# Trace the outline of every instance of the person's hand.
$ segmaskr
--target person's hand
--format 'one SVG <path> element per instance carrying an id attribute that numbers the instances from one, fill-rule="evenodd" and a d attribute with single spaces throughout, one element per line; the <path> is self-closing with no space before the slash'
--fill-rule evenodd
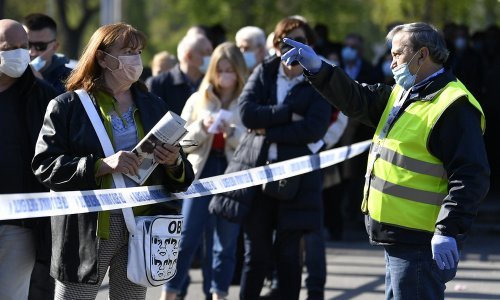
<path id="1" fill-rule="evenodd" d="M 262 136 L 266 135 L 266 131 L 265 128 L 258 128 L 260 129 L 256 129 L 254 130 L 257 135 L 262 135 Z"/>
<path id="2" fill-rule="evenodd" d="M 293 47 L 292 49 L 285 53 L 281 55 L 281 60 L 285 62 L 288 66 L 294 61 L 298 61 L 302 67 L 310 73 L 316 73 L 320 70 L 322 62 L 321 58 L 318 56 L 310 46 L 306 45 L 288 38 L 284 38 L 283 42 Z"/>
<path id="3" fill-rule="evenodd" d="M 434 235 L 431 241 L 432 254 L 432 258 L 436 261 L 437 266 L 442 270 L 447 269 L 454 269 L 459 260 L 459 256 L 456 241 L 453 237 L 446 236 L 440 235 Z"/>
<path id="4" fill-rule="evenodd" d="M 204 132 L 208 132 L 208 128 L 214 123 L 214 116 L 213 118 L 212 114 L 207 114 L 203 120 L 202 119 L 203 129 L 206 131 Z"/>
<path id="5" fill-rule="evenodd" d="M 218 129 L 220 133 L 221 132 L 224 133 L 224 137 L 229 137 L 233 136 L 234 132 L 236 128 L 236 125 L 230 123 L 222 119 L 221 124 Z"/>
<path id="6" fill-rule="evenodd" d="M 99 176 L 112 173 L 121 173 L 125 174 L 136 175 L 140 164 L 140 160 L 133 152 L 127 151 L 120 151 L 112 155 L 103 159 L 98 171 L 96 175 Z"/>
<path id="7" fill-rule="evenodd" d="M 155 160 L 161 164 L 167 166 L 173 166 L 175 165 L 180 154 L 180 147 L 178 147 L 166 144 L 161 144 L 163 145 L 157 145 L 154 150 L 154 152 Z"/>

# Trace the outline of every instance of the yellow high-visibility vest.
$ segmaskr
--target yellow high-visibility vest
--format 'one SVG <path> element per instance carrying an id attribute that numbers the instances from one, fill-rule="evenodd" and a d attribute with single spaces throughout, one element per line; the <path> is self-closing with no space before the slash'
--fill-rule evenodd
<path id="1" fill-rule="evenodd" d="M 386 107 L 379 122 L 373 138 L 368 163 L 367 178 L 362 206 L 362 211 L 369 214 L 371 218 L 378 222 L 415 230 L 434 232 L 436 220 L 442 203 L 448 192 L 448 181 L 446 172 L 441 161 L 429 152 L 428 148 L 429 136 L 433 128 L 443 113 L 453 102 L 465 95 L 469 102 L 481 112 L 481 126 L 484 134 L 485 124 L 485 118 L 480 104 L 459 80 L 449 83 L 431 99 L 425 100 L 418 100 L 411 103 L 393 124 L 386 137 L 380 138 L 380 134 L 395 103 L 402 94 L 402 87 L 397 86 L 393 89 Z"/>

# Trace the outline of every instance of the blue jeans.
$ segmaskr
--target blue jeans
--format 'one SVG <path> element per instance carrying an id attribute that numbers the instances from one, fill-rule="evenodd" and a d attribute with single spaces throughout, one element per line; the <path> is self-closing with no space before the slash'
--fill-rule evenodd
<path id="1" fill-rule="evenodd" d="M 405 299 L 424 299 L 428 300 L 439 299 L 444 299 L 444 292 L 446 288 L 446 283 L 455 277 L 457 269 L 446 270 L 440 270 L 432 258 L 431 244 L 425 246 L 411 245 L 407 245 L 385 246 L 386 276 L 386 299 Z"/>
<path id="2" fill-rule="evenodd" d="M 326 282 L 326 263 L 325 244 L 321 229 L 309 232 L 304 235 L 305 261 L 305 265 L 307 269 L 307 276 L 305 280 L 305 284 L 308 292 L 309 298 L 313 299 L 314 298 L 318 299 L 323 298 L 325 284 Z"/>
<path id="3" fill-rule="evenodd" d="M 167 291 L 180 293 L 186 288 L 189 270 L 195 254 L 205 235 L 205 240 L 203 252 L 202 272 L 203 276 L 203 291 L 207 297 L 213 292 L 217 292 L 222 294 L 227 293 L 233 275 L 235 264 L 235 259 L 236 243 L 239 230 L 239 225 L 235 223 L 231 223 L 223 219 L 210 214 L 208 210 L 208 206 L 212 196 L 206 196 L 193 199 L 185 199 L 183 202 L 182 212 L 184 219 L 178 259 L 177 264 L 177 273 L 171 281 L 167 282 L 164 288 Z M 207 161 L 200 178 L 204 178 L 222 174 L 227 166 L 225 157 L 220 155 L 210 154 Z"/>

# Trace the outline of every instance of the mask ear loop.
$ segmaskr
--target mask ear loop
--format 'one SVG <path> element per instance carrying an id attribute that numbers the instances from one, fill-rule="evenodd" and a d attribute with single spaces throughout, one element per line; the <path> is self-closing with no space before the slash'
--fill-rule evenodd
<path id="1" fill-rule="evenodd" d="M 415 74 L 415 79 L 416 81 L 416 77 L 422 65 L 419 65 L 417 70 Z M 421 52 L 422 56 L 421 58 L 424 58 L 423 55 L 422 49 L 418 50 Z M 417 64 L 418 62 L 420 60 L 417 60 Z"/>
<path id="2" fill-rule="evenodd" d="M 109 71 L 113 73 L 114 71 L 122 69 L 123 67 L 121 60 L 114 56 L 110 54 L 105 51 L 100 50 L 102 51 L 102 52 L 111 57 L 117 60 L 119 64 L 118 68 L 114 69 L 116 70 L 111 70 L 106 64 L 106 67 Z"/>

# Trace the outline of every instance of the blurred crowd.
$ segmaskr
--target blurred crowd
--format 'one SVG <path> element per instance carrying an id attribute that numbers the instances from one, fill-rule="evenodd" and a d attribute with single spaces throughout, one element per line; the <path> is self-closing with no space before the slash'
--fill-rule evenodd
<path id="1" fill-rule="evenodd" d="M 186 119 L 190 138 L 200 143 L 184 150 L 197 179 L 223 174 L 242 153 L 253 158 L 250 148 L 237 147 L 249 134 L 246 128 L 251 127 L 255 135 L 269 138 L 256 155 L 263 158 L 257 162 L 237 161 L 237 167 L 243 170 L 242 165 L 270 163 L 371 139 L 375 130 L 348 118 L 322 100 L 318 93 L 304 80 L 301 69 L 287 68 L 281 65 L 279 58 L 287 49 L 281 40 L 285 36 L 310 44 L 325 61 L 341 67 L 349 77 L 359 82 L 393 84 L 391 42 L 380 41 L 384 48 L 372 58 L 365 55 L 372 45 L 366 44 L 363 36 L 355 32 L 333 39 L 326 24 L 315 24 L 299 16 L 291 16 L 279 22 L 273 32 L 268 34 L 256 26 L 244 26 L 232 38 L 221 25 L 210 26 L 200 25 L 191 27 L 179 42 L 175 54 L 163 51 L 156 54 L 149 67 L 145 66 L 140 78 L 155 99 L 161 99 L 169 109 Z M 260 294 L 265 278 L 271 289 L 262 299 L 293 299 L 297 293 L 303 262 L 308 270 L 306 285 L 310 300 L 323 299 L 326 276 L 325 240 L 343 240 L 347 227 L 363 228 L 363 215 L 359 212 L 368 154 L 366 153 L 335 166 L 300 176 L 299 191 L 294 191 L 295 206 L 270 205 L 276 197 L 260 189 L 257 195 L 232 195 L 230 200 L 240 201 L 247 196 L 261 208 L 247 212 L 253 222 L 232 222 L 223 216 L 222 206 L 209 196 L 183 201 L 182 212 L 185 218 L 176 278 L 164 287 L 162 299 L 183 299 L 188 291 L 190 266 L 197 266 L 203 269 L 205 296 L 209 299 L 227 299 L 229 284 L 242 284 L 242 299 L 252 299 Z M 446 67 L 451 69 L 479 101 L 486 115 L 487 128 L 484 136 L 492 172 L 492 186 L 499 183 L 499 141 L 496 137 L 500 129 L 494 118 L 500 111 L 494 92 L 500 69 L 500 28 L 495 25 L 471 33 L 466 24 L 447 23 L 442 29 L 450 54 Z M 71 73 L 68 59 L 58 51 L 57 26 L 50 17 L 34 13 L 21 21 L 27 33 L 31 69 L 42 85 L 52 86 L 45 102 L 66 91 L 65 81 Z M 53 297 L 54 282 L 48 277 L 50 254 L 50 223 L 36 225 L 3 221 L 0 226 L 7 224 L 36 229 L 38 234 L 46 237 L 38 251 L 31 282 L 29 299 L 47 299 Z M 41 187 L 27 189 L 22 185 L 15 191 L 11 185 L 0 193 L 41 192 Z M 230 116 L 213 129 L 221 110 L 228 111 Z M 23 299 L 23 294 L 3 295 L 0 288 L 1 299 Z M 311 144 L 320 142 L 321 146 L 313 150 Z M 6 277 L 4 270 L 0 270 L 0 277 Z M 30 76 L 29 83 L 38 82 Z M 21 283 L 17 289 L 27 288 Z M 279 290 L 278 285 L 288 288 Z M 44 111 L 37 114 L 42 118 Z"/>

